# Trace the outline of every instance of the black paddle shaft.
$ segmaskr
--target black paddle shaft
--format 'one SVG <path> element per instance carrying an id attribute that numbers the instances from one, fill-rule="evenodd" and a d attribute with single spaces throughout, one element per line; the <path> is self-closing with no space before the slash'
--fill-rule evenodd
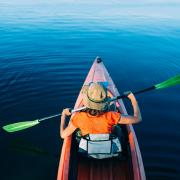
<path id="1" fill-rule="evenodd" d="M 135 92 L 132 94 L 136 94 L 134 95 L 138 94 L 149 91 L 155 89 L 155 86 L 151 86 L 151 87 L 141 90 Z M 117 96 L 116 99 L 117 101 L 117 99 L 126 98 L 128 96 L 124 95 L 119 95 L 121 96 Z"/>

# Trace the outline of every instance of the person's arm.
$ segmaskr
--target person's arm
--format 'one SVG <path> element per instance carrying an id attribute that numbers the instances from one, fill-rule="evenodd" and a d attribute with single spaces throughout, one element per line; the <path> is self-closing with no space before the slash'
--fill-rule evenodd
<path id="1" fill-rule="evenodd" d="M 61 116 L 61 120 L 60 135 L 62 139 L 63 139 L 67 137 L 73 133 L 76 129 L 76 127 L 70 122 L 68 126 L 65 128 L 64 125 L 65 127 L 65 123 L 66 117 L 71 115 L 71 114 L 68 108 L 66 109 L 64 109 Z"/>
<path id="2" fill-rule="evenodd" d="M 121 117 L 119 121 L 120 124 L 131 124 L 140 123 L 138 122 L 142 121 L 142 119 L 139 107 L 135 97 L 133 94 L 134 93 L 130 93 L 127 97 L 129 98 L 132 104 L 133 108 L 134 114 L 133 116 L 129 115 L 121 115 Z"/>

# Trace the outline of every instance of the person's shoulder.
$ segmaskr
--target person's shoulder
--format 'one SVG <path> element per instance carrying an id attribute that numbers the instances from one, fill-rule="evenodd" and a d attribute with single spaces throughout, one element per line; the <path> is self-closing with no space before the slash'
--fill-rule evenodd
<path id="1" fill-rule="evenodd" d="M 108 115 L 117 114 L 121 114 L 119 112 L 115 111 L 109 111 L 107 112 L 104 113 Z"/>
<path id="2" fill-rule="evenodd" d="M 105 112 L 104 114 L 107 118 L 110 117 L 112 116 L 110 115 L 114 112 L 110 111 Z"/>
<path id="3" fill-rule="evenodd" d="M 72 117 L 71 119 L 71 123 L 72 122 L 74 126 L 79 127 L 83 125 L 86 120 L 87 122 L 87 117 L 85 112 L 75 112 Z"/>
<path id="4" fill-rule="evenodd" d="M 106 113 L 106 119 L 113 124 L 117 124 L 119 120 L 121 115 L 120 114 L 119 112 L 114 111 L 110 111 Z"/>
<path id="5" fill-rule="evenodd" d="M 114 117 L 115 116 L 119 116 L 121 114 L 119 112 L 113 111 L 109 111 L 105 113 L 106 116 L 110 118 Z"/>
<path id="6" fill-rule="evenodd" d="M 76 112 L 75 111 L 74 116 L 78 117 L 82 116 L 86 116 L 87 113 L 85 112 Z"/>

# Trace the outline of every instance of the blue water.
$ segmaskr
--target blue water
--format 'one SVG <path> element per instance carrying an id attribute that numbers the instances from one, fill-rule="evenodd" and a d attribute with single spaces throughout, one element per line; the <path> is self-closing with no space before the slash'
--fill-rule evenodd
<path id="1" fill-rule="evenodd" d="M 75 1 L 71 0 L 65 1 L 38 1 L 24 2 L 20 0 L 9 2 L 2 0 L 0 4 L 0 126 L 11 123 L 39 118 L 60 112 L 65 107 L 73 107 L 75 101 L 85 78 L 95 57 L 100 55 L 120 92 L 127 90 L 135 91 L 158 83 L 180 73 L 180 3 L 176 1 L 154 1 L 120 2 L 116 0 L 99 2 L 91 1 Z M 180 180 L 180 168 L 179 164 L 180 158 L 180 117 L 179 113 L 180 107 L 180 86 L 162 90 L 163 91 L 151 92 L 137 96 L 143 119 L 142 123 L 134 125 L 141 150 L 147 178 L 151 180 Z M 1 128 L 0 133 L 0 171 L 2 180 L 46 179 L 51 180 L 56 179 L 59 158 L 62 142 L 59 136 L 59 118 L 54 118 L 35 127 L 13 134 L 7 134 Z"/>

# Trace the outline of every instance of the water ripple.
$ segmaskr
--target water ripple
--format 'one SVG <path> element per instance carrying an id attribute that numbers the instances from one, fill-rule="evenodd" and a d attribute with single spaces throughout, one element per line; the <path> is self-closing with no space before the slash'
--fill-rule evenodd
<path id="1" fill-rule="evenodd" d="M 60 1 L 53 3 L 49 1 L 44 2 L 13 2 L 3 0 L 0 4 L 0 96 L 0 126 L 26 119 L 30 120 L 58 113 L 65 107 L 73 107 L 75 101 L 95 56 L 101 56 L 111 76 L 120 92 L 127 90 L 139 90 L 161 82 L 175 75 L 180 73 L 180 51 L 179 5 L 172 3 L 154 6 L 153 3 L 138 2 L 134 3 L 122 2 L 115 0 L 111 2 L 94 2 Z M 143 118 L 143 122 L 135 127 L 143 157 L 147 178 L 151 180 L 180 179 L 179 157 L 180 147 L 179 143 L 180 135 L 180 124 L 179 109 L 180 105 L 179 86 L 158 91 L 154 91 L 137 96 Z M 53 120 L 31 129 L 10 136 L 1 131 L 0 140 L 4 146 L 0 151 L 3 156 L 1 162 L 6 169 L 2 171 L 1 178 L 28 179 L 30 168 L 32 173 L 31 179 L 52 179 L 56 178 L 58 159 L 51 162 L 47 159 L 18 154 L 6 147 L 6 143 L 17 137 L 23 137 L 25 142 L 29 140 L 38 144 L 46 145 L 49 152 L 59 151 L 59 121 Z M 7 156 L 14 161 L 13 169 L 9 167 Z"/>

